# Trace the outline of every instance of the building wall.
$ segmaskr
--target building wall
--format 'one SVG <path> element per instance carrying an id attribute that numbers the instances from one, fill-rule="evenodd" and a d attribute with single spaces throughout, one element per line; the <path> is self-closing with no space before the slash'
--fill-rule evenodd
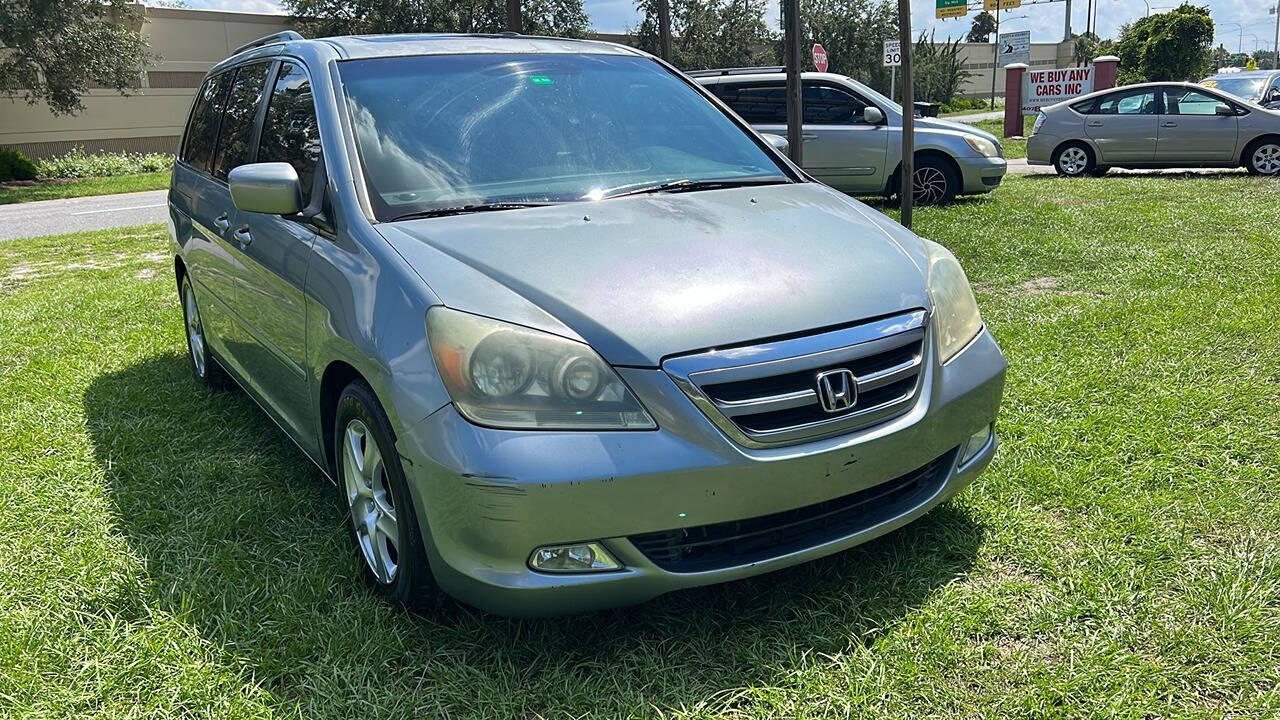
<path id="1" fill-rule="evenodd" d="M 175 152 L 197 86 L 209 68 L 229 55 L 236 48 L 257 38 L 289 29 L 287 16 L 171 8 L 139 7 L 144 20 L 140 31 L 160 58 L 145 70 L 136 90 L 123 97 L 113 90 L 91 90 L 83 99 L 85 110 L 74 116 L 54 116 L 44 104 L 29 105 L 19 97 L 0 96 L 0 146 L 14 147 L 33 158 L 60 154 L 80 145 L 87 151 Z M 973 74 L 960 91 L 967 97 L 982 97 L 991 91 L 992 44 L 962 43 L 963 66 Z M 1073 44 L 1032 44 L 1032 67 L 1066 67 L 1072 63 Z M 626 43 L 626 35 L 600 34 L 597 39 Z M 997 72 L 996 93 L 1003 94 L 1004 72 Z"/>
<path id="2" fill-rule="evenodd" d="M 55 116 L 44 103 L 29 105 L 18 96 L 0 96 L 0 145 L 14 147 L 33 158 L 61 154 L 77 146 L 93 151 L 174 152 L 198 85 L 208 69 L 247 42 L 288 28 L 285 16 L 149 7 L 144 7 L 141 32 L 160 59 L 146 69 L 138 88 L 125 97 L 112 90 L 92 90 L 82 99 L 85 109 L 75 116 Z"/>

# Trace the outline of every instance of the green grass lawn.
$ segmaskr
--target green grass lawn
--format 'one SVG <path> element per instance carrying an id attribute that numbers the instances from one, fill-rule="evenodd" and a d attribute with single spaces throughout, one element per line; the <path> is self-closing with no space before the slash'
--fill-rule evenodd
<path id="1" fill-rule="evenodd" d="M 1023 139 L 1019 140 L 1003 138 L 1003 118 L 994 120 L 986 120 L 975 123 L 976 127 L 992 133 L 1001 141 L 1004 151 L 1005 157 L 1010 159 L 1026 157 L 1026 142 L 1025 137 L 1029 136 L 1035 119 L 1035 115 L 1024 116 L 1024 124 Z"/>
<path id="2" fill-rule="evenodd" d="M 673 594 L 633 609 L 542 621 L 506 621 L 452 604 L 430 617 L 409 616 L 384 604 L 361 585 L 334 490 L 243 393 L 209 394 L 190 380 L 166 239 L 159 227 L 0 242 L 0 717 L 657 717 L 1058 718 L 1275 717 L 1280 711 L 1280 327 L 1276 184 L 1235 175 L 1087 179 L 1011 178 L 995 194 L 917 213 L 917 231 L 954 249 L 976 286 L 985 319 L 1007 351 L 1010 370 L 1000 429 L 1004 445 L 991 469 L 963 494 L 911 526 L 836 557 L 747 581 Z"/>
<path id="3" fill-rule="evenodd" d="M 0 205 L 34 201 L 133 192 L 169 188 L 170 172 L 145 173 L 110 177 L 85 178 L 62 181 L 44 181 L 32 186 L 0 185 Z"/>

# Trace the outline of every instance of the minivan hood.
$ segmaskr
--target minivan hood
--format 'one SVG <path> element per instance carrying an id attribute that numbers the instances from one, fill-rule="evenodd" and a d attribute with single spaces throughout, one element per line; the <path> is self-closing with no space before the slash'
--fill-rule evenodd
<path id="1" fill-rule="evenodd" d="M 948 130 L 982 137 L 999 145 L 1001 140 L 993 134 L 980 129 L 974 125 L 936 118 L 916 118 L 917 127 L 929 129 Z"/>
<path id="2" fill-rule="evenodd" d="M 590 202 L 412 220 L 376 226 L 447 306 L 582 339 L 614 365 L 654 367 L 669 355 L 808 331 L 929 305 L 925 281 L 912 255 L 873 220 L 874 210 L 814 182 L 685 193 L 644 195 Z"/>

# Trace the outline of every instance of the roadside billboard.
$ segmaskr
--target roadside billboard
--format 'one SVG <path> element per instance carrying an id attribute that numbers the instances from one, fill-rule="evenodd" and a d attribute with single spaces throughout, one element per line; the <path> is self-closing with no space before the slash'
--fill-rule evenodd
<path id="1" fill-rule="evenodd" d="M 1038 112 L 1041 108 L 1047 106 L 1092 92 L 1094 88 L 1094 68 L 1089 66 L 1058 69 L 1040 70 L 1029 70 L 1024 73 L 1021 106 L 1021 111 L 1025 114 Z"/>

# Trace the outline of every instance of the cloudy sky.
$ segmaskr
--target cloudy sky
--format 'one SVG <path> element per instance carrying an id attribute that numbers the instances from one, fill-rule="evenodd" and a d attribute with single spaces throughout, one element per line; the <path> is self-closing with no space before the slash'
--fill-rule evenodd
<path id="1" fill-rule="evenodd" d="M 1234 51 L 1240 41 L 1241 31 L 1237 24 L 1243 25 L 1245 52 L 1253 51 L 1255 36 L 1259 47 L 1271 48 L 1276 18 L 1266 11 L 1271 0 L 1198 0 L 1210 8 L 1220 36 L 1215 40 Z M 1002 13 L 1002 30 L 1031 30 L 1034 42 L 1053 42 L 1062 38 L 1064 2 L 1026 5 L 1019 10 Z M 620 32 L 639 21 L 632 0 L 583 0 L 594 28 L 606 32 Z M 1143 15 L 1147 10 L 1143 0 L 1096 0 L 1099 7 L 1097 14 L 1100 35 L 1114 38 L 1120 25 Z M 934 19 L 934 0 L 913 0 L 913 27 L 920 29 L 937 28 L 938 36 L 965 34 L 970 20 L 938 21 Z M 262 12 L 281 12 L 278 2 L 271 0 L 186 0 L 191 7 Z M 1084 29 L 1088 0 L 1073 0 L 1073 28 L 1078 32 Z M 1152 9 L 1179 4 L 1182 0 L 1149 0 Z M 770 14 L 776 26 L 776 9 Z M 1028 3 L 1045 0 L 1024 0 Z"/>

